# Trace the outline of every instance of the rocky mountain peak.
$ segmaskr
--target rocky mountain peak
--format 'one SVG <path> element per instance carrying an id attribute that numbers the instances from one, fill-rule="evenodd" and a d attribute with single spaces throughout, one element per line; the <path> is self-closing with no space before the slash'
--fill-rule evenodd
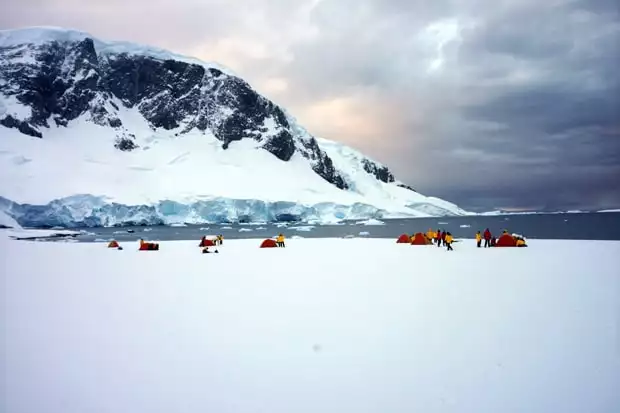
<path id="1" fill-rule="evenodd" d="M 192 131 L 209 131 L 222 142 L 222 148 L 227 149 L 231 143 L 243 139 L 254 139 L 263 148 L 283 161 L 289 161 L 296 152 L 309 160 L 313 170 L 324 179 L 341 189 L 349 189 L 349 184 L 314 138 L 306 133 L 300 133 L 280 107 L 258 93 L 244 80 L 220 69 L 191 59 L 180 58 L 162 51 L 154 51 L 123 43 L 104 43 L 86 34 L 71 31 L 26 29 L 26 31 L 0 31 L 0 125 L 6 128 L 15 128 L 24 134 L 45 139 L 46 130 L 51 127 L 65 127 L 71 122 L 82 117 L 101 126 L 112 129 L 116 137 L 115 147 L 123 151 L 131 151 L 138 147 L 131 124 L 125 124 L 121 115 L 123 108 L 136 108 L 153 130 L 165 130 L 179 136 Z M 363 170 L 385 183 L 395 182 L 389 168 L 364 158 Z"/>

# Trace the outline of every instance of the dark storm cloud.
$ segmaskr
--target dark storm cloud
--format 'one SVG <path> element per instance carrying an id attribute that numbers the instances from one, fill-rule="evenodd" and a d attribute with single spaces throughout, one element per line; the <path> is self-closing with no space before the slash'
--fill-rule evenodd
<path id="1" fill-rule="evenodd" d="M 3 4 L 0 29 L 28 25 L 57 25 L 78 28 L 107 39 L 123 39 L 152 44 L 226 64 L 268 96 L 289 109 L 311 132 L 349 144 L 390 165 L 399 177 L 424 193 L 445 197 L 466 207 L 480 210 L 497 208 L 607 208 L 620 206 L 620 78 L 617 67 L 620 60 L 620 13 L 618 0 L 440 0 L 431 2 L 419 0 L 268 0 L 252 2 L 237 0 L 119 1 L 25 0 Z"/>

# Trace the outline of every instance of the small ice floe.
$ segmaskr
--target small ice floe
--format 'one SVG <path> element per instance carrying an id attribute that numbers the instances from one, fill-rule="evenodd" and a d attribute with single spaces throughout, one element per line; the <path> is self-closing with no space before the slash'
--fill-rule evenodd
<path id="1" fill-rule="evenodd" d="M 287 227 L 288 225 L 288 223 L 284 222 L 278 222 L 274 223 L 275 226 L 279 228 Z"/>
<path id="2" fill-rule="evenodd" d="M 370 235 L 370 232 L 366 231 L 361 231 L 363 232 L 359 232 L 359 236 L 366 236 Z"/>
<path id="3" fill-rule="evenodd" d="M 143 229 L 143 232 L 148 232 L 152 231 L 152 228 L 147 228 Z"/>
<path id="4" fill-rule="evenodd" d="M 353 235 L 346 235 L 341 238 L 348 239 L 353 239 L 356 237 Z"/>
<path id="5" fill-rule="evenodd" d="M 128 232 L 124 230 L 123 230 L 121 231 L 114 231 L 113 234 L 124 234 Z"/>
<path id="6" fill-rule="evenodd" d="M 251 232 L 254 230 L 251 228 L 241 228 L 237 231 L 240 232 Z"/>
<path id="7" fill-rule="evenodd" d="M 260 226 L 262 227 L 257 227 L 256 230 L 265 230 L 268 228 L 264 227 Z"/>
<path id="8" fill-rule="evenodd" d="M 230 226 L 223 226 L 219 228 L 222 230 L 230 230 L 234 229 Z"/>
<path id="9" fill-rule="evenodd" d="M 289 227 L 294 230 L 304 232 L 308 232 L 314 229 L 316 227 L 308 225 L 307 226 L 303 226 Z"/>
<path id="10" fill-rule="evenodd" d="M 205 231 L 210 229 L 210 227 L 201 227 L 200 230 Z"/>
<path id="11" fill-rule="evenodd" d="M 438 222 L 439 225 L 447 225 L 450 223 L 446 222 Z"/>
<path id="12" fill-rule="evenodd" d="M 354 224 L 359 225 L 363 225 L 367 226 L 376 225 L 384 225 L 386 224 L 382 221 L 375 219 L 371 219 L 373 218 L 362 221 L 359 221 Z"/>
<path id="13" fill-rule="evenodd" d="M 469 228 L 472 226 L 468 224 L 464 224 L 459 226 L 461 227 L 459 228 Z"/>
<path id="14" fill-rule="evenodd" d="M 172 223 L 168 226 L 175 227 L 185 227 L 188 226 L 184 223 Z"/>

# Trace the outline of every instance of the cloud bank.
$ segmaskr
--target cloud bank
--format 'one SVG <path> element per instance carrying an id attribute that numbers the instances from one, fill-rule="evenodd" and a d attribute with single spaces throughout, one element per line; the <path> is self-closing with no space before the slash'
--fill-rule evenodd
<path id="1" fill-rule="evenodd" d="M 105 39 L 124 39 L 158 46 L 229 66 L 271 99 L 287 108 L 314 134 L 350 144 L 391 167 L 398 176 L 422 192 L 450 199 L 465 208 L 484 210 L 496 208 L 539 209 L 611 208 L 620 206 L 620 76 L 617 69 L 620 58 L 620 7 L 615 0 L 485 0 L 424 2 L 420 0 L 266 0 L 251 2 L 236 0 L 119 1 L 41 0 L 3 1 L 0 28 L 40 25 L 64 26 L 83 30 Z"/>

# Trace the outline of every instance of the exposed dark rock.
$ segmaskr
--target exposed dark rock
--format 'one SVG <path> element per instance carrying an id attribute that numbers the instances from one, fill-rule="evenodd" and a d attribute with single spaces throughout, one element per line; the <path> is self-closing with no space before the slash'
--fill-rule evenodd
<path id="1" fill-rule="evenodd" d="M 22 133 L 33 137 L 42 138 L 42 134 L 33 127 L 28 124 L 27 122 L 18 120 L 10 115 L 5 116 L 7 117 L 0 119 L 0 124 L 8 128 L 13 128 L 17 129 Z"/>
<path id="2" fill-rule="evenodd" d="M 367 159 L 363 159 L 363 167 L 366 172 L 375 176 L 379 180 L 383 182 L 388 183 L 394 182 L 394 177 L 393 175 L 386 166 L 379 165 Z"/>
<path id="3" fill-rule="evenodd" d="M 398 184 L 397 185 L 397 186 L 407 189 L 414 192 L 418 192 L 416 190 L 409 186 L 405 184 L 400 183 Z"/>
<path id="4" fill-rule="evenodd" d="M 117 140 L 114 146 L 118 149 L 122 151 L 131 151 L 139 147 L 130 139 L 124 137 L 117 139 Z"/>
<path id="5" fill-rule="evenodd" d="M 320 149 L 317 142 L 314 138 L 300 140 L 304 149 L 303 153 L 305 157 L 313 161 L 312 168 L 315 172 L 329 182 L 341 189 L 348 189 L 349 185 L 342 176 L 335 168 L 332 161 L 323 150 Z"/>
<path id="6" fill-rule="evenodd" d="M 122 126 L 122 123 L 120 119 L 116 118 L 109 118 L 108 121 L 109 126 L 114 127 L 112 128 L 117 128 Z"/>
<path id="7" fill-rule="evenodd" d="M 287 161 L 291 158 L 294 153 L 296 148 L 293 138 L 289 132 L 284 130 L 277 135 L 269 139 L 262 147 L 267 150 L 283 161 Z"/>

